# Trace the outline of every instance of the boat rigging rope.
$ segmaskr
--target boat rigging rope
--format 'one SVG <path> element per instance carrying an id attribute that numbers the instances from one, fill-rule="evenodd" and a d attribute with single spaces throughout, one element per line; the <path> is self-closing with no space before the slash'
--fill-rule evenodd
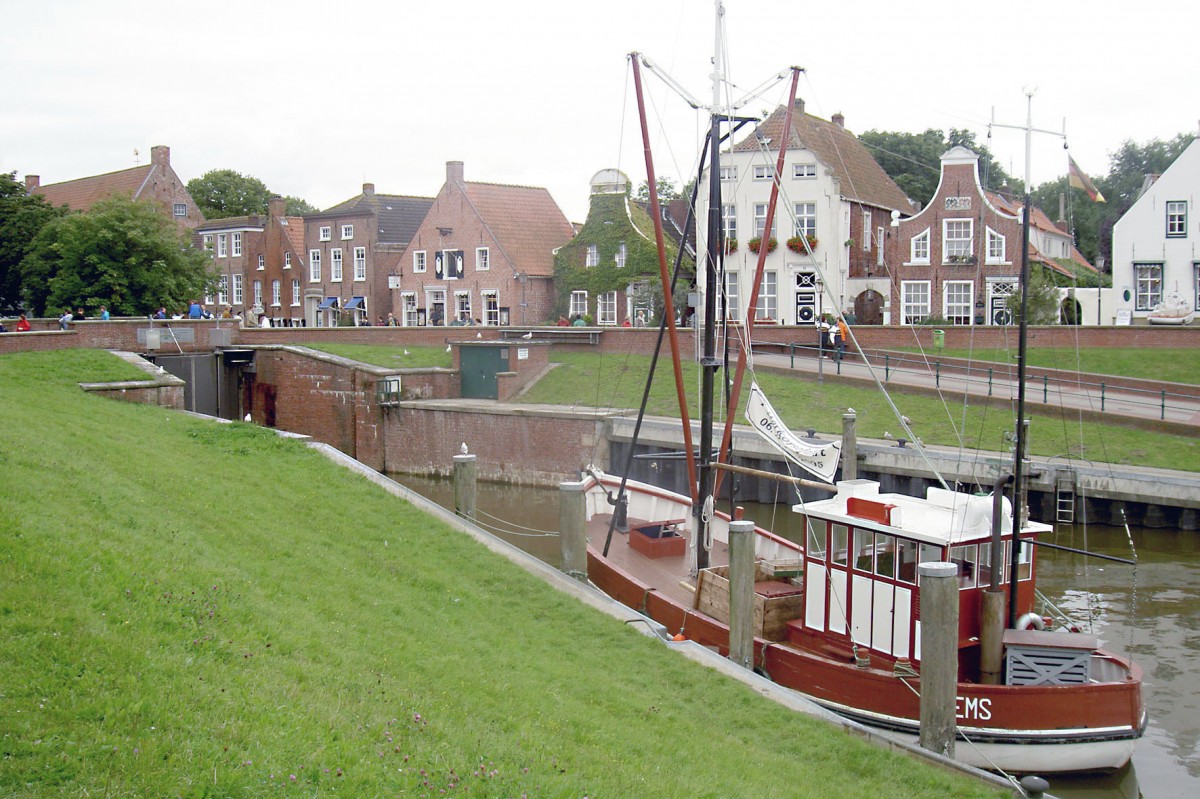
<path id="1" fill-rule="evenodd" d="M 556 537 L 561 534 L 556 531 L 544 530 L 527 527 L 505 519 L 490 514 L 477 507 L 475 511 L 477 514 L 505 524 L 511 525 L 511 534 L 518 535 L 522 535 L 516 530 L 526 531 L 529 533 L 549 537 Z"/>

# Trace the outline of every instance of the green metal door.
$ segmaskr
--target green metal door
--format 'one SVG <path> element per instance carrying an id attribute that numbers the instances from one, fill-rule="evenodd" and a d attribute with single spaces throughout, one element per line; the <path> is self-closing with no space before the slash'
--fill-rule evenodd
<path id="1" fill-rule="evenodd" d="M 508 356 L 509 348 L 505 346 L 462 346 L 460 352 L 461 397 L 465 398 L 498 399 L 497 373 L 508 371 Z"/>

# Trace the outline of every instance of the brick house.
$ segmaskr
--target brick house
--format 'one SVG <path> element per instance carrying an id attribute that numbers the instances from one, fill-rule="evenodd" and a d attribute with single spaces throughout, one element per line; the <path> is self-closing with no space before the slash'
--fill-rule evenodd
<path id="1" fill-rule="evenodd" d="M 1194 310 L 1200 310 L 1200 250 L 1197 246 L 1200 230 L 1196 215 L 1190 213 L 1200 187 L 1200 138 L 1196 138 L 1160 176 L 1149 176 L 1139 196 L 1113 227 L 1112 260 L 1113 285 L 1117 293 L 1117 310 L 1127 312 L 1133 320 L 1145 320 L 1151 310 L 1171 293 L 1182 295 Z"/>
<path id="2" fill-rule="evenodd" d="M 941 156 L 941 177 L 935 195 L 920 213 L 898 221 L 890 230 L 887 262 L 891 265 L 890 305 L 883 324 L 917 325 L 930 317 L 943 318 L 946 324 L 969 325 L 1011 324 L 1013 318 L 1007 307 L 1008 297 L 1017 290 L 1021 266 L 1021 203 L 1011 197 L 984 190 L 979 180 L 978 154 L 956 145 Z M 1065 282 L 1098 274 L 1074 246 L 1073 239 L 1035 207 L 1030 214 L 1030 268 L 1045 268 Z"/>
<path id="3" fill-rule="evenodd" d="M 185 183 L 176 173 L 170 164 L 170 147 L 161 145 L 151 147 L 151 158 L 148 164 L 108 173 L 52 184 L 41 184 L 39 175 L 26 175 L 25 184 L 27 193 L 40 195 L 54 206 L 67 205 L 72 211 L 86 211 L 97 201 L 113 196 L 126 196 L 136 200 L 151 200 L 159 204 L 181 230 L 192 230 L 205 221 L 204 217 L 188 191 Z"/>
<path id="4" fill-rule="evenodd" d="M 616 169 L 604 169 L 591 179 L 588 217 L 573 239 L 554 254 L 556 298 L 555 314 L 573 320 L 578 315 L 600 326 L 630 325 L 641 326 L 653 323 L 662 309 L 661 281 L 653 221 L 646 204 L 630 201 L 628 176 Z M 683 223 L 672 216 L 668 204 L 662 207 L 669 265 L 673 266 L 680 241 L 687 247 L 687 238 L 682 229 Z M 694 258 L 685 257 L 683 286 L 687 286 L 694 273 Z"/>
<path id="5" fill-rule="evenodd" d="M 352 324 L 375 323 L 396 311 L 395 287 L 399 284 L 401 258 L 434 203 L 433 198 L 375 193 L 374 183 L 364 183 L 362 193 L 322 212 L 304 215 L 304 243 L 306 271 L 303 277 L 303 316 L 308 326 L 332 326 L 347 321 Z"/>
<path id="6" fill-rule="evenodd" d="M 304 261 L 304 218 L 285 216 L 286 200 L 277 196 L 270 198 L 266 217 L 257 215 L 210 220 L 196 229 L 199 245 L 211 255 L 217 280 L 216 286 L 206 297 L 206 301 L 217 313 L 227 305 L 250 322 L 257 322 L 263 313 L 270 318 L 273 326 L 302 326 L 305 322 L 301 300 L 303 281 L 306 276 Z"/>
<path id="7" fill-rule="evenodd" d="M 451 161 L 446 164 L 446 181 L 407 247 L 398 266 L 398 288 L 394 289 L 396 316 L 403 326 L 437 325 L 464 319 L 478 319 L 484 325 L 539 324 L 551 318 L 555 305 L 553 252 L 571 240 L 574 229 L 545 188 L 465 182 L 463 162 Z"/>
<path id="8" fill-rule="evenodd" d="M 780 106 L 749 135 L 720 156 L 722 221 L 726 243 L 724 313 L 729 318 L 745 318 L 760 243 L 775 239 L 775 249 L 767 256 L 755 318 L 785 324 L 814 325 L 822 313 L 854 310 L 861 323 L 879 323 L 888 286 L 885 253 L 886 235 L 894 212 L 909 214 L 914 206 L 845 125 L 844 115 L 836 114 L 828 121 L 806 113 L 803 100 L 796 99 L 787 144 L 773 231 L 763 231 L 787 107 Z M 708 195 L 702 190 L 697 201 L 697 242 L 706 242 Z"/>

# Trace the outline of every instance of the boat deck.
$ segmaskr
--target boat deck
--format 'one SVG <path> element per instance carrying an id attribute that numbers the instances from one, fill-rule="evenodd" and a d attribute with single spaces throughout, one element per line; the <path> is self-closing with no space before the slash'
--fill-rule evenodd
<path id="1" fill-rule="evenodd" d="M 607 558 L 616 566 L 650 585 L 660 594 L 686 607 L 694 607 L 696 579 L 689 574 L 686 554 L 682 555 L 652 558 L 634 550 L 629 543 L 630 534 L 614 531 Z M 588 545 L 598 552 L 603 551 L 612 514 L 597 514 L 587 524 Z M 725 543 L 715 540 L 709 554 L 710 566 L 728 566 L 728 549 Z M 652 522 L 630 518 L 629 528 Z"/>

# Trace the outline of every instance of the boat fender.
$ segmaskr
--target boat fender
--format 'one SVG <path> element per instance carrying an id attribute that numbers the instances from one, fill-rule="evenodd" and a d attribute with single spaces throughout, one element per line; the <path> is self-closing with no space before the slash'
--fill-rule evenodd
<path id="1" fill-rule="evenodd" d="M 671 638 L 672 641 L 687 641 L 687 636 L 682 633 L 675 633 Z"/>
<path id="2" fill-rule="evenodd" d="M 1021 630 L 1027 630 L 1033 628 L 1040 631 L 1045 629 L 1045 620 L 1040 616 L 1032 612 L 1025 614 L 1018 619 L 1014 629 Z"/>

